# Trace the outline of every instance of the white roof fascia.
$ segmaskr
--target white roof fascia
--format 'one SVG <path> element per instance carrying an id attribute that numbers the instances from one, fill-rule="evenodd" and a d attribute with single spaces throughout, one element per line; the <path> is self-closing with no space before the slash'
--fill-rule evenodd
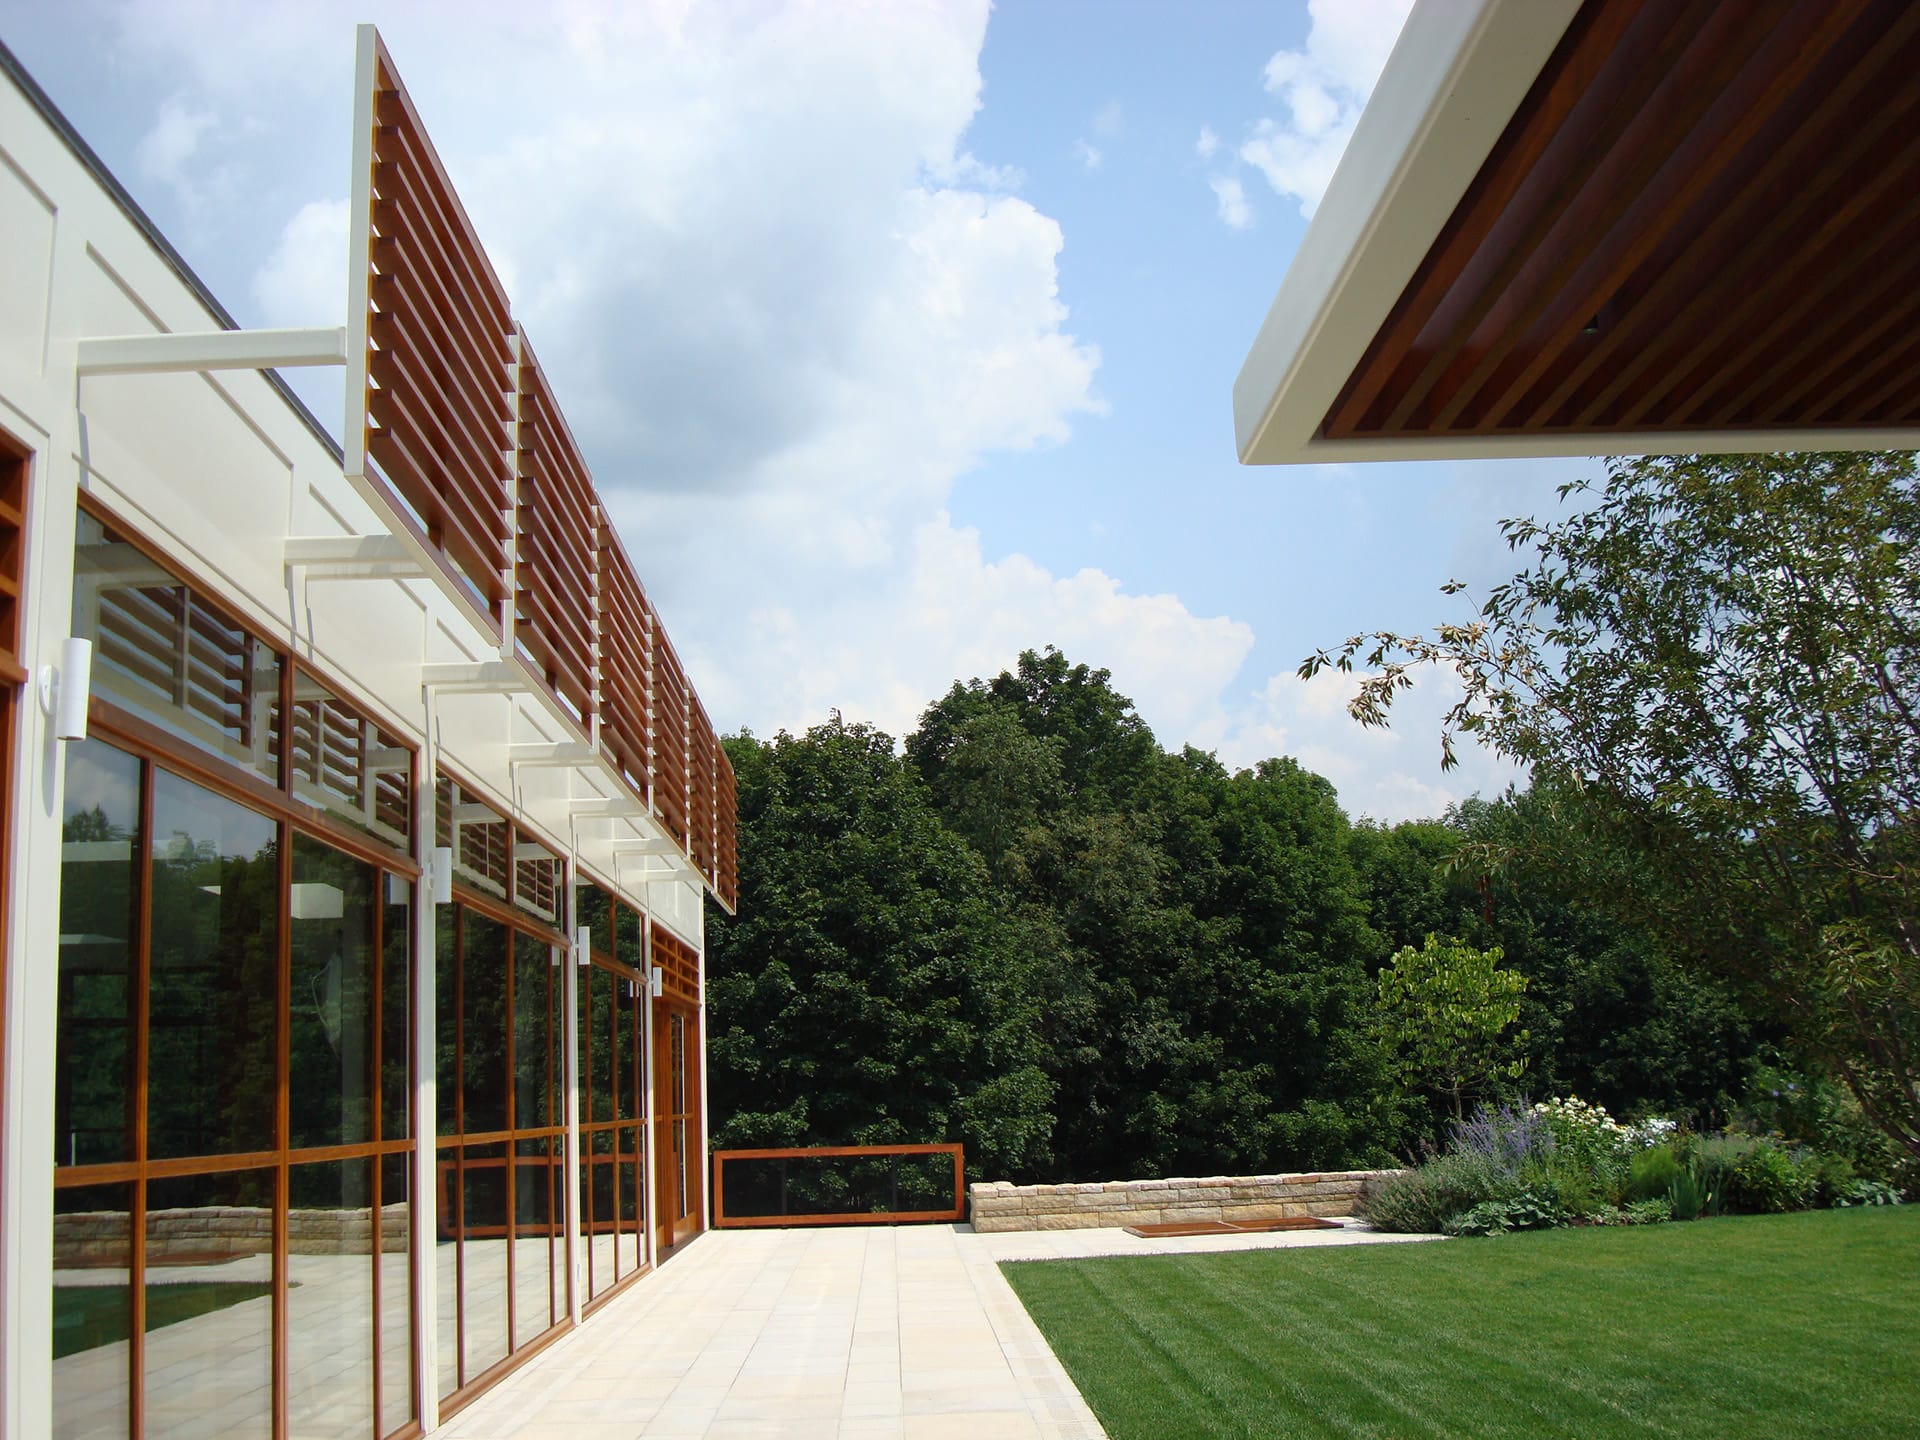
<path id="1" fill-rule="evenodd" d="M 1582 5 L 1580 0 L 1417 0 L 1234 385 L 1234 408 L 1239 459 L 1246 464 L 1314 463 L 1366 458 L 1426 458 L 1458 452 L 1460 442 L 1432 442 L 1427 457 L 1409 454 L 1397 440 L 1393 454 L 1364 455 L 1362 442 L 1313 443 L 1324 417 Z M 1557 448 L 1512 453 L 1591 453 L 1593 447 L 1567 449 L 1564 439 Z M 1525 437 L 1552 448 L 1547 437 Z"/>

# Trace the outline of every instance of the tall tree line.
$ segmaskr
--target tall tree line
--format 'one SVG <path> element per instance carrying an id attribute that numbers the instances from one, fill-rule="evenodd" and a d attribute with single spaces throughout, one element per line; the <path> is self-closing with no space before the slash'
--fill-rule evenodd
<path id="1" fill-rule="evenodd" d="M 1709 1119 L 1732 1104 L 1771 1034 L 1738 992 L 1583 900 L 1575 879 L 1525 862 L 1530 830 L 1562 824 L 1577 796 L 1532 792 L 1462 806 L 1440 820 L 1387 827 L 1348 820 L 1329 782 L 1282 758 L 1234 773 L 1196 749 L 1165 752 L 1109 677 L 1048 648 L 992 679 L 953 685 L 897 749 L 891 737 L 837 718 L 804 734 L 727 740 L 740 785 L 740 914 L 709 922 L 710 1084 L 717 1146 L 964 1141 L 976 1176 L 1032 1181 L 1317 1168 L 1391 1161 L 1438 1132 L 1442 1111 L 1398 1081 L 1376 1022 L 1375 978 L 1397 949 L 1434 932 L 1502 949 L 1525 975 L 1526 1087 Z"/>

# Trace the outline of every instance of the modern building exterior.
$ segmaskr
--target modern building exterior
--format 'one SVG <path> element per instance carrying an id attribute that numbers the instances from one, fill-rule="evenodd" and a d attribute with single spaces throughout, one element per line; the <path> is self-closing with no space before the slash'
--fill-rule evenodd
<path id="1" fill-rule="evenodd" d="M 1920 448 L 1920 259 L 1920 10 L 1904 0 L 1671 0 L 1418 0 L 1235 383 L 1238 455 L 1250 465 L 1518 456 Z"/>
<path id="2" fill-rule="evenodd" d="M 12 58 L 0 53 L 0 1030 L 0 1437 L 381 1437 L 422 1432 L 574 1325 L 705 1225 L 704 902 L 735 903 L 732 773 L 490 265 L 374 31 L 361 29 L 356 114 L 356 247 L 339 331 L 240 332 Z M 293 364 L 343 364 L 349 396 L 342 449 L 272 371 Z"/>

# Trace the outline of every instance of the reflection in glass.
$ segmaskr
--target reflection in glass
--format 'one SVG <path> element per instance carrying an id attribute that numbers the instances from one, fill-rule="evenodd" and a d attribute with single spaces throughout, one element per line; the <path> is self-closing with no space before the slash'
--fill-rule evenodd
<path id="1" fill-rule="evenodd" d="M 376 869 L 304 834 L 293 836 L 290 914 L 290 1147 L 299 1148 L 361 1143 L 372 1139 L 373 1003 Z"/>
<path id="2" fill-rule="evenodd" d="M 507 1128 L 507 1053 L 508 937 L 506 927 L 470 909 L 463 909 L 461 960 L 461 1017 L 463 1132 L 467 1134 L 498 1132 Z"/>
<path id="3" fill-rule="evenodd" d="M 95 641 L 91 692 L 155 721 L 170 734 L 222 756 L 276 784 L 278 780 L 278 744 L 273 722 L 279 691 L 279 657 L 94 516 L 81 513 L 76 531 L 73 635 Z"/>
<path id="4" fill-rule="evenodd" d="M 639 1247 L 638 1188 L 640 1173 L 635 1164 L 623 1159 L 618 1168 L 619 1206 L 620 1219 L 616 1253 L 619 1274 L 624 1277 L 634 1272 L 639 1267 Z M 629 1145 L 632 1132 L 622 1132 L 622 1149 Z"/>
<path id="5" fill-rule="evenodd" d="M 613 937 L 610 918 L 611 902 L 607 892 L 595 885 L 583 884 L 575 887 L 575 930 L 584 927 L 590 931 L 590 945 L 593 952 L 612 955 Z"/>
<path id="6" fill-rule="evenodd" d="M 557 1208 L 555 1189 L 556 1172 L 551 1161 L 547 1139 L 518 1142 L 514 1171 L 516 1239 L 513 1246 L 514 1308 L 514 1345 L 517 1350 L 552 1326 L 564 1307 L 564 1297 L 555 1303 L 556 1260 L 553 1218 Z"/>
<path id="7" fill-rule="evenodd" d="M 294 1165 L 289 1171 L 289 1211 L 287 1222 L 288 1433 L 306 1440 L 367 1436 L 374 1414 L 373 1298 L 371 1160 Z"/>
<path id="8" fill-rule="evenodd" d="M 404 849 L 411 833 L 409 797 L 412 756 L 408 750 L 352 705 L 332 693 L 316 676 L 296 667 L 292 721 L 287 734 L 293 794 L 344 821 Z"/>
<path id="9" fill-rule="evenodd" d="M 52 1323 L 52 1434 L 62 1440 L 127 1435 L 129 1421 L 129 1339 L 133 1330 L 131 1292 L 126 1276 L 131 1264 L 131 1186 L 56 1188 L 54 1195 Z"/>
<path id="10" fill-rule="evenodd" d="M 616 912 L 616 933 L 615 956 L 621 963 L 637 970 L 643 969 L 644 959 L 638 912 L 624 905 L 619 905 Z"/>
<path id="11" fill-rule="evenodd" d="M 466 1383 L 507 1356 L 509 1350 L 507 1228 L 508 1179 L 504 1144 L 465 1147 L 462 1162 L 463 1211 L 461 1229 L 464 1312 L 462 1319 L 463 1370 Z"/>
<path id="12" fill-rule="evenodd" d="M 634 1118 L 633 1086 L 634 1026 L 634 1001 L 629 992 L 631 983 L 624 977 L 608 975 L 611 990 L 610 1005 L 613 1030 L 612 1052 L 610 1058 L 610 1082 L 613 1093 L 615 1118 L 625 1120 Z"/>
<path id="13" fill-rule="evenodd" d="M 437 1394 L 443 1397 L 456 1391 L 463 1382 L 460 1371 L 459 1277 L 461 1202 L 457 1148 L 451 1146 L 437 1150 L 435 1170 L 438 1188 L 438 1225 L 433 1254 L 436 1276 L 437 1351 L 436 1358 L 437 1375 L 426 1382 L 437 1380 Z"/>
<path id="14" fill-rule="evenodd" d="M 67 745 L 61 860 L 59 975 L 54 1103 L 56 1164 L 108 1163 L 130 1157 L 131 1132 L 134 936 L 137 930 L 137 876 L 134 845 L 139 813 L 140 762 L 93 739 Z"/>
<path id="15" fill-rule="evenodd" d="M 412 1018 L 411 1009 L 411 883 L 396 874 L 384 876 L 385 898 L 381 916 L 382 956 L 381 983 L 381 1138 L 388 1141 L 410 1136 Z"/>
<path id="16" fill-rule="evenodd" d="M 606 1130 L 582 1137 L 582 1146 L 591 1153 L 589 1184 L 593 1219 L 589 1228 L 592 1275 L 590 1295 L 597 1297 L 608 1289 L 616 1278 L 614 1260 L 615 1238 L 618 1210 L 616 1194 L 617 1165 L 612 1155 L 614 1132 Z"/>
<path id="17" fill-rule="evenodd" d="M 551 947 L 530 937 L 514 935 L 515 964 L 514 1009 L 515 1128 L 536 1128 L 556 1123 L 550 1112 L 555 1049 L 551 1039 L 549 988 L 555 968 Z"/>
<path id="18" fill-rule="evenodd" d="M 436 944 L 434 979 L 435 1011 L 436 1134 L 451 1135 L 459 1133 L 458 1110 L 460 1095 L 457 1042 L 460 1011 L 458 1000 L 458 907 L 442 905 L 434 908 Z"/>
<path id="19" fill-rule="evenodd" d="M 146 1254 L 143 1288 L 146 1311 L 144 1399 L 149 1440 L 196 1440 L 200 1437 L 267 1437 L 271 1431 L 274 1170 L 259 1170 L 152 1180 L 147 1185 Z"/>
<path id="20" fill-rule="evenodd" d="M 148 1149 L 151 1158 L 261 1151 L 275 1146 L 277 1008 L 278 827 L 275 822 L 161 769 L 153 778 Z"/>
<path id="21" fill-rule="evenodd" d="M 394 1154 L 381 1158 L 381 1242 L 378 1254 L 380 1339 L 378 1359 L 381 1385 L 379 1433 L 386 1434 L 406 1423 L 414 1413 L 412 1378 L 412 1279 L 409 1251 L 411 1234 L 410 1181 L 411 1154 Z"/>
<path id="22" fill-rule="evenodd" d="M 583 1112 L 582 1120 L 605 1121 L 613 1119 L 613 1014 L 615 978 L 611 972 L 596 966 L 584 972 L 589 984 L 589 1033 L 582 1051 L 583 1068 L 591 1077 L 591 1112 Z"/>
<path id="23" fill-rule="evenodd" d="M 558 856 L 524 834 L 516 834 L 514 841 L 514 899 L 517 906 L 550 925 L 561 924 L 560 908 L 564 891 L 564 864 Z"/>

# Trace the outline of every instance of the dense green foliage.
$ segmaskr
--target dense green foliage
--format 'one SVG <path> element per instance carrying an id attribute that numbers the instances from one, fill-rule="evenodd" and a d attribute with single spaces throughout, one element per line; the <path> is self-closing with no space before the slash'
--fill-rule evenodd
<path id="1" fill-rule="evenodd" d="M 1362 1436 L 1589 1437 L 1910 1437 L 1920 1407 L 1919 1308 L 1911 1303 L 1911 1277 L 1920 1261 L 1920 1210 L 1911 1208 L 1518 1235 L 1494 1244 L 1425 1244 L 1023 1263 L 1002 1269 L 1113 1440 L 1201 1440 L 1284 1435 L 1293 1440 Z"/>
<path id="2" fill-rule="evenodd" d="M 1527 1060 L 1509 1054 L 1526 1035 L 1506 1033 L 1519 1017 L 1527 976 L 1501 967 L 1501 948 L 1485 950 L 1429 934 L 1421 948 L 1402 947 L 1378 976 L 1378 1003 L 1383 1039 L 1399 1063 L 1402 1076 L 1414 1087 L 1436 1091 L 1448 1099 L 1454 1118 L 1462 1118 L 1465 1097 L 1521 1077 Z"/>
<path id="3" fill-rule="evenodd" d="M 1441 821 L 1387 827 L 1348 823 L 1328 782 L 1283 759 L 1232 774 L 1206 753 L 1163 751 L 1107 675 L 1046 650 L 991 680 L 953 686 L 896 752 L 887 736 L 836 720 L 800 736 L 728 739 L 740 787 L 740 915 L 710 919 L 710 1083 L 718 1146 L 964 1140 L 975 1176 L 1035 1180 L 1261 1172 L 1389 1162 L 1442 1133 L 1452 1099 L 1408 1079 L 1382 1025 L 1377 978 L 1398 950 L 1434 934 L 1505 952 L 1503 970 L 1527 979 L 1507 1077 L 1523 1057 L 1526 1083 L 1588 1092 L 1616 1108 L 1721 1117 L 1742 1098 L 1764 1039 L 1737 997 L 1632 926 L 1603 918 L 1556 868 L 1509 861 L 1490 874 L 1477 858 L 1490 841 L 1520 852 L 1533 830 L 1561 823 L 1557 802 L 1530 793 L 1464 807 Z"/>
<path id="4" fill-rule="evenodd" d="M 1611 463 L 1601 486 L 1573 485 L 1584 505 L 1555 522 L 1505 521 L 1504 534 L 1528 566 L 1491 593 L 1474 618 L 1416 636 L 1377 631 L 1310 658 L 1301 669 L 1365 667 L 1353 712 L 1366 723 L 1383 723 L 1414 666 L 1451 669 L 1463 688 L 1442 743 L 1464 730 L 1530 767 L 1536 783 L 1584 798 L 1546 847 L 1617 915 L 1646 918 L 1670 944 L 1765 992 L 1798 1050 L 1843 1077 L 1865 1115 L 1920 1161 L 1920 828 L 1920 469 L 1913 454 L 1652 457 Z"/>

